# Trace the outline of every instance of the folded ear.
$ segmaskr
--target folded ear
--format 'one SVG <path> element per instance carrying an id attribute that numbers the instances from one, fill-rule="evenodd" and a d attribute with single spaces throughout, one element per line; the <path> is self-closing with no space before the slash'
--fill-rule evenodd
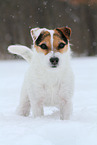
<path id="1" fill-rule="evenodd" d="M 28 47 L 21 45 L 12 45 L 8 47 L 8 51 L 11 53 L 16 54 L 22 56 L 29 64 L 31 62 L 32 58 L 32 53 L 31 49 L 28 48 Z"/>
<path id="2" fill-rule="evenodd" d="M 39 28 L 34 28 L 30 30 L 31 36 L 34 42 L 36 40 L 39 34 L 38 35 Z"/>
<path id="3" fill-rule="evenodd" d="M 67 27 L 61 27 L 63 28 L 58 28 L 55 30 L 59 30 L 69 41 L 71 34 L 71 28 Z"/>
<path id="4" fill-rule="evenodd" d="M 35 42 L 42 31 L 45 31 L 45 28 L 32 28 L 30 31 L 32 39 L 33 39 L 33 42 Z"/>

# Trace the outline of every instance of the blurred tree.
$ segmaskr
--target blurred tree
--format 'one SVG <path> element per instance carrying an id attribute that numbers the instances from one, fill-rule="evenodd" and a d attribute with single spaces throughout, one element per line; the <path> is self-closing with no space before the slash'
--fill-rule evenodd
<path id="1" fill-rule="evenodd" d="M 80 47 L 79 53 L 84 52 L 86 52 L 86 55 L 91 56 L 97 54 L 97 29 L 95 29 L 95 25 L 97 24 L 97 0 L 69 0 L 68 2 L 74 6 L 75 4 L 75 6 L 80 8 L 80 21 L 81 19 L 79 26 L 80 24 L 81 36 L 83 38 L 79 39 L 81 40 L 83 44 L 82 47 L 82 52 Z M 61 1 L 65 1 L 65 2 L 68 0 L 58 0 Z M 81 47 L 81 44 L 80 45 Z"/>
<path id="2" fill-rule="evenodd" d="M 68 2 L 73 4 L 74 5 L 84 4 L 88 4 L 92 5 L 97 4 L 97 0 L 58 0 L 61 1 Z"/>
<path id="3" fill-rule="evenodd" d="M 0 57 L 1 59 L 5 59 L 13 57 L 13 56 L 8 54 L 7 49 L 8 45 L 15 44 L 21 44 L 26 45 L 30 47 L 32 43 L 32 41 L 30 35 L 30 29 L 33 27 L 46 27 L 52 29 L 56 28 L 57 27 L 67 26 L 71 27 L 72 31 L 71 41 L 69 41 L 73 44 L 72 49 L 75 52 L 80 55 L 80 54 L 84 54 L 89 56 L 97 54 L 97 29 L 95 28 L 97 24 L 97 0 L 45 0 L 27 0 L 29 1 L 23 0 L 3 0 L 5 1 L 0 1 L 0 51 Z"/>

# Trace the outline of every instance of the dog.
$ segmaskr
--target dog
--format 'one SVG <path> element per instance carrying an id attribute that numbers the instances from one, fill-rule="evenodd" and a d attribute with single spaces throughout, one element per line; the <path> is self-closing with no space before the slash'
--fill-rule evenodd
<path id="1" fill-rule="evenodd" d="M 29 64 L 29 68 L 26 73 L 23 84 L 21 94 L 19 106 L 18 105 L 17 111 L 19 115 L 28 116 L 30 112 L 30 108 L 31 109 L 34 117 L 40 117 L 44 115 L 43 106 L 54 106 L 60 109 L 60 119 L 62 120 L 66 120 L 70 119 L 73 107 L 72 103 L 72 99 L 74 87 L 74 77 L 71 66 L 70 59 L 70 55 L 71 53 L 69 41 L 71 34 L 71 29 L 68 27 L 60 27 L 62 28 L 57 28 L 53 30 L 51 30 L 44 28 L 35 28 L 31 29 L 31 35 L 33 40 L 33 44 L 32 49 L 29 49 L 28 47 L 20 45 L 12 45 L 7 48 L 10 53 L 17 54 L 23 57 Z"/>

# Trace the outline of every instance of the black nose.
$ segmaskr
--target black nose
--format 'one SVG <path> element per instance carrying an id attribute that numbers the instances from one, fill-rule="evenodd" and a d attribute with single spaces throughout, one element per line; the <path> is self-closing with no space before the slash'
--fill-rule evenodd
<path id="1" fill-rule="evenodd" d="M 59 58 L 55 57 L 51 57 L 50 60 L 51 64 L 54 66 L 56 66 L 58 63 L 59 62 Z"/>

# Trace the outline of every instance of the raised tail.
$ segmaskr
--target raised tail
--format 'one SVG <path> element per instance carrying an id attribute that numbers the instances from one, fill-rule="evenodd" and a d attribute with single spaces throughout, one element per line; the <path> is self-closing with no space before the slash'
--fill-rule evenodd
<path id="1" fill-rule="evenodd" d="M 11 53 L 16 54 L 21 56 L 29 63 L 31 63 L 32 57 L 32 53 L 33 53 L 31 49 L 25 46 L 21 45 L 11 45 L 8 47 L 8 51 Z"/>

